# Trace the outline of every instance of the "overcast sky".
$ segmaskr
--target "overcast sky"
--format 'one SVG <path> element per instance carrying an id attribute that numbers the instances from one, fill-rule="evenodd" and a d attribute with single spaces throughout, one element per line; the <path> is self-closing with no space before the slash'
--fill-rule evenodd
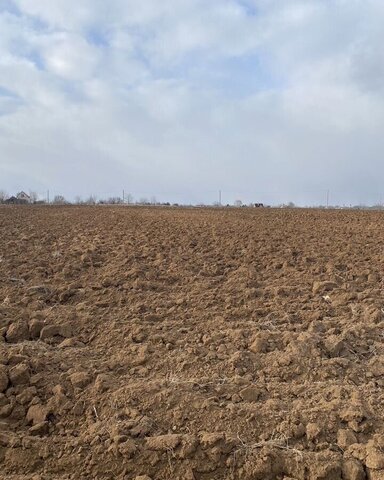
<path id="1" fill-rule="evenodd" d="M 70 198 L 95 194 L 99 197 L 122 194 L 123 189 L 137 198 L 156 196 L 159 201 L 214 202 L 222 189 L 222 203 L 232 203 L 237 199 L 275 204 L 291 201 L 301 205 L 325 203 L 326 193 L 330 189 L 330 202 L 339 204 L 376 203 L 384 200 L 384 0 L 0 0 L 0 188 L 12 193 L 19 190 L 60 193 Z"/>

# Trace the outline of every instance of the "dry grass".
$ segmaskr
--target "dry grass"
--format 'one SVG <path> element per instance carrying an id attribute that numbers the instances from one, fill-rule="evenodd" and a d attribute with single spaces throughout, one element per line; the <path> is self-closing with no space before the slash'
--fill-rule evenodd
<path id="1" fill-rule="evenodd" d="M 270 439 L 257 442 L 251 443 L 245 441 L 237 434 L 237 439 L 239 443 L 237 448 L 234 452 L 234 457 L 235 457 L 241 454 L 245 455 L 247 457 L 253 456 L 255 451 L 262 448 L 267 447 L 274 449 L 283 450 L 289 452 L 295 456 L 297 460 L 303 460 L 303 452 L 289 445 L 289 438 L 284 434 L 273 434 Z"/>

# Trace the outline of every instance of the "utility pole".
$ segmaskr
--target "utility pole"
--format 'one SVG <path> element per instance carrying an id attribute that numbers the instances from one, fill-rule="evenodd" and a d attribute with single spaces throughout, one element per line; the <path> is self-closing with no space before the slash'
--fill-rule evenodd
<path id="1" fill-rule="evenodd" d="M 220 207 L 222 203 L 222 194 L 220 189 L 219 191 L 219 203 Z"/>
<path id="2" fill-rule="evenodd" d="M 326 201 L 326 206 L 328 210 L 329 207 L 329 189 L 327 190 Z"/>
<path id="3" fill-rule="evenodd" d="M 47 193 L 47 204 L 50 204 L 50 193 L 48 188 Z"/>
<path id="4" fill-rule="evenodd" d="M 125 191 L 123 188 L 123 197 L 122 195 L 123 205 L 125 202 Z"/>

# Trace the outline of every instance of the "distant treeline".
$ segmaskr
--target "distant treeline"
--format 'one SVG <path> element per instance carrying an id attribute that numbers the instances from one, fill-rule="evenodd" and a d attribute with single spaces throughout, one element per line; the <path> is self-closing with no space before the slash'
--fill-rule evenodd
<path id="1" fill-rule="evenodd" d="M 158 201 L 155 196 L 149 198 L 143 197 L 135 200 L 133 196 L 128 193 L 121 196 L 111 196 L 107 198 L 99 198 L 95 195 L 91 195 L 84 199 L 78 195 L 72 200 L 68 200 L 62 194 L 57 194 L 50 198 L 48 191 L 44 198 L 31 190 L 28 194 L 22 191 L 10 196 L 5 190 L 0 190 L 0 204 L 19 205 L 117 205 L 130 205 L 153 206 L 172 206 L 217 207 L 231 207 L 244 208 L 249 207 L 256 208 L 269 208 L 269 206 L 262 203 L 253 203 L 245 204 L 240 200 L 235 200 L 233 204 L 222 204 L 216 201 L 211 204 L 201 203 L 194 204 L 163 202 Z M 371 209 L 378 210 L 384 209 L 384 204 L 364 205 L 361 204 L 357 205 L 317 205 L 297 206 L 292 202 L 288 202 L 283 204 L 274 205 L 274 208 L 308 208 L 331 209 L 358 209 L 362 210 Z"/>

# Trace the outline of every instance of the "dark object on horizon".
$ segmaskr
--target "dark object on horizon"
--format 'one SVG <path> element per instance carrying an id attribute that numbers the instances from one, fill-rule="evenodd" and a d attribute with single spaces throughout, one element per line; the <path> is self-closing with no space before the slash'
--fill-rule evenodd
<path id="1" fill-rule="evenodd" d="M 29 203 L 28 200 L 22 198 L 18 198 L 18 197 L 13 196 L 9 198 L 3 203 L 7 204 L 20 205 L 24 205 Z"/>
<path id="2" fill-rule="evenodd" d="M 259 208 L 265 207 L 264 206 L 264 204 L 262 203 L 256 203 L 255 202 L 254 207 Z"/>
<path id="3" fill-rule="evenodd" d="M 4 201 L 5 204 L 27 204 L 31 202 L 31 197 L 23 191 L 22 191 L 18 193 L 17 194 L 16 196 L 12 196 Z"/>

